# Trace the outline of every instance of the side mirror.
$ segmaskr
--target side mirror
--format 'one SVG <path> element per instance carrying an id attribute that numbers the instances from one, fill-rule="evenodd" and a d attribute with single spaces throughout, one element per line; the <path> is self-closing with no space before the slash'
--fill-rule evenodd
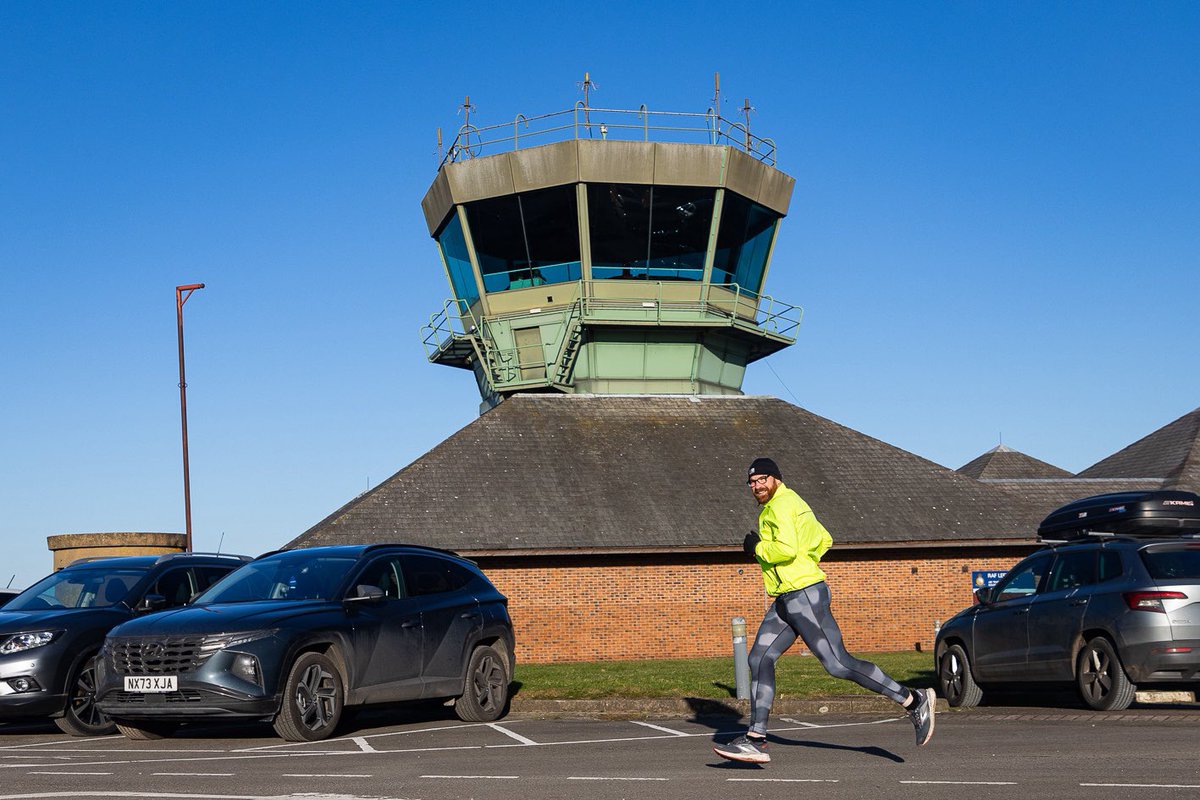
<path id="1" fill-rule="evenodd" d="M 383 590 L 377 586 L 369 585 L 357 585 L 353 595 L 345 598 L 344 602 L 348 603 L 359 602 L 375 603 L 384 601 L 385 595 Z"/>
<path id="2" fill-rule="evenodd" d="M 148 613 L 166 608 L 167 604 L 167 600 L 164 596 L 156 594 L 146 594 L 138 604 L 136 610 L 142 613 Z"/>
<path id="3" fill-rule="evenodd" d="M 993 599 L 993 589 L 988 587 L 982 587 L 975 590 L 974 595 L 978 603 L 982 605 L 988 605 L 992 603 Z"/>

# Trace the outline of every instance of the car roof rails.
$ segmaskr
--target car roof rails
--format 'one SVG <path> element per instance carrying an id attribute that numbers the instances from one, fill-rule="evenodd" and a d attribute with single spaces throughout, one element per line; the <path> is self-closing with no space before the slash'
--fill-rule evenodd
<path id="1" fill-rule="evenodd" d="M 73 560 L 66 565 L 66 567 L 73 567 L 82 564 L 114 558 L 114 556 L 85 556 Z"/>
<path id="2" fill-rule="evenodd" d="M 1169 490 L 1155 490 L 1104 494 L 1080 499 L 1057 509 L 1045 518 L 1037 530 L 1039 540 L 1048 543 L 1064 543 L 1092 537 L 1164 538 L 1190 538 L 1200 533 L 1200 495 L 1189 492 Z"/>
<path id="3" fill-rule="evenodd" d="M 225 553 L 184 551 L 161 554 L 156 560 L 154 564 L 159 564 L 177 558 L 188 556 L 196 556 L 211 557 L 223 559 L 234 559 L 243 563 L 251 561 L 251 557 L 244 555 Z"/>

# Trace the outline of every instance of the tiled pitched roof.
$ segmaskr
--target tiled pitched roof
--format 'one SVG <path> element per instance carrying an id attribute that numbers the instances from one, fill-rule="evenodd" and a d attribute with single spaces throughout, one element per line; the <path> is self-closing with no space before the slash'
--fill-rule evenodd
<path id="1" fill-rule="evenodd" d="M 452 548 L 467 553 L 551 550 L 666 550 L 739 545 L 744 533 L 754 527 L 758 507 L 745 486 L 745 468 L 756 456 L 769 455 L 779 463 L 786 483 L 803 495 L 840 544 L 974 540 L 1031 540 L 1037 523 L 1051 509 L 1027 502 L 1012 492 L 980 482 L 778 399 L 766 397 L 676 396 L 514 395 L 369 492 L 358 497 L 298 537 L 289 546 L 397 540 Z"/>
<path id="2" fill-rule="evenodd" d="M 1003 445 L 999 445 L 959 468 L 958 472 L 977 479 L 1030 479 L 1070 477 L 1072 473 Z"/>
<path id="3" fill-rule="evenodd" d="M 1164 480 L 1164 488 L 1169 488 L 1200 492 L 1200 407 L 1080 472 L 1078 478 L 1158 478 Z"/>

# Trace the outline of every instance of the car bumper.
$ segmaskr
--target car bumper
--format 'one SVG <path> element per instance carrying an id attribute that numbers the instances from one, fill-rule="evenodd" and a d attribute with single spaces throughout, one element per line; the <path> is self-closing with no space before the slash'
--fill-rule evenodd
<path id="1" fill-rule="evenodd" d="M 275 716 L 279 705 L 278 698 L 243 697 L 233 696 L 194 684 L 183 684 L 177 692 L 153 693 L 136 693 L 120 691 L 107 692 L 97 699 L 97 707 L 105 714 L 116 719 L 175 719 L 180 720 L 214 718 L 267 718 Z"/>
<path id="2" fill-rule="evenodd" d="M 1200 683 L 1200 640 L 1181 640 L 1177 641 L 1142 644 L 1123 647 L 1121 652 L 1124 669 L 1134 684 Z"/>
<path id="3" fill-rule="evenodd" d="M 65 708 L 67 695 L 40 691 L 4 695 L 0 696 L 0 721 L 18 718 L 60 716 Z"/>
<path id="4" fill-rule="evenodd" d="M 62 655 L 59 649 L 52 645 L 46 648 L 40 648 L 27 654 L 10 655 L 0 658 L 0 719 L 16 717 L 51 716 L 61 715 L 66 703 L 66 696 L 63 692 L 62 679 L 56 676 L 53 666 Z M 34 679 L 40 688 L 34 691 L 17 691 L 10 682 L 19 678 Z"/>

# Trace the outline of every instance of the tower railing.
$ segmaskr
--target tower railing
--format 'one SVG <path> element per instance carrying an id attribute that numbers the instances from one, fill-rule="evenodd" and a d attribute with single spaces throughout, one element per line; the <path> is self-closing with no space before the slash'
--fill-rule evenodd
<path id="1" fill-rule="evenodd" d="M 557 309 L 545 308 L 544 315 L 556 314 L 562 317 L 563 337 L 558 347 L 548 351 L 541 342 L 523 347 L 498 345 L 495 332 L 512 320 L 528 318 L 528 312 L 518 311 L 480 319 L 464 301 L 449 298 L 420 333 L 428 360 L 464 362 L 470 357 L 486 366 L 487 377 L 497 389 L 517 388 L 521 385 L 567 384 L 578 347 L 581 326 L 611 323 L 665 326 L 724 325 L 763 334 L 790 344 L 794 341 L 803 316 L 803 308 L 729 284 L 700 285 L 697 297 L 681 300 L 676 296 L 679 282 L 643 282 L 635 298 L 615 298 L 596 292 L 596 287 L 611 281 L 579 281 L 577 299 Z"/>
<path id="2" fill-rule="evenodd" d="M 519 114 L 510 122 L 479 127 L 469 123 L 462 125 L 439 165 L 561 141 L 585 139 L 602 140 L 693 142 L 712 145 L 725 144 L 733 146 L 771 166 L 776 164 L 777 152 L 774 140 L 752 134 L 746 125 L 723 117 L 710 107 L 705 113 L 649 110 L 644 104 L 637 110 L 597 108 L 578 103 L 571 109 L 529 117 Z"/>

